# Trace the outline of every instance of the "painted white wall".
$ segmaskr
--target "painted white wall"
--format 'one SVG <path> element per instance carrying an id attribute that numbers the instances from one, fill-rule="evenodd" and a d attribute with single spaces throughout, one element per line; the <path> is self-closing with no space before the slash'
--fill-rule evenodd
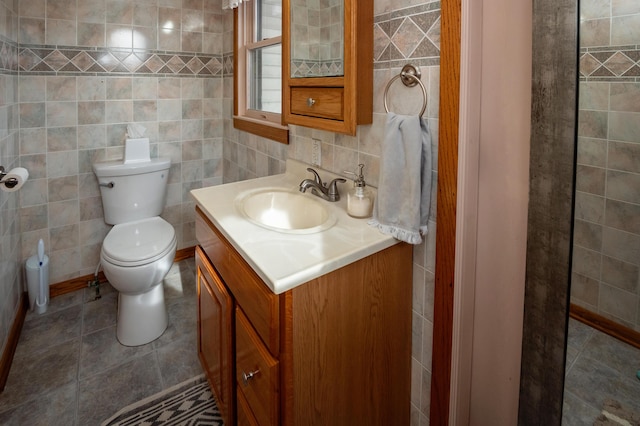
<path id="1" fill-rule="evenodd" d="M 532 1 L 488 0 L 463 0 L 461 79 L 461 106 L 457 229 L 454 337 L 451 410 L 451 425 L 517 425 L 523 319 L 529 172 L 530 122 L 531 107 Z"/>

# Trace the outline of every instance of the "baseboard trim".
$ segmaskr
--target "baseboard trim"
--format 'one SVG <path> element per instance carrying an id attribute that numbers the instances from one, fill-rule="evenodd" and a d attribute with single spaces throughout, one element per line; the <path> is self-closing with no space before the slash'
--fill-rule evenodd
<path id="1" fill-rule="evenodd" d="M 594 328 L 602 332 L 640 349 L 640 333 L 605 317 L 595 313 L 575 304 L 570 304 L 570 317 Z"/>
<path id="2" fill-rule="evenodd" d="M 174 262 L 178 262 L 195 256 L 195 246 L 191 246 L 193 247 L 184 248 L 184 249 L 177 250 L 175 258 L 174 257 Z"/>
<path id="3" fill-rule="evenodd" d="M 79 277 L 51 285 L 50 288 L 50 296 L 51 298 L 86 288 L 89 282 L 94 279 L 94 275 L 91 274 Z M 195 256 L 195 246 L 177 250 L 174 260 L 174 262 L 178 262 Z M 101 270 L 98 276 L 98 280 L 102 283 L 108 281 Z"/>
<path id="4" fill-rule="evenodd" d="M 0 362 L 0 393 L 4 391 L 12 363 L 28 308 L 28 295 L 24 292 L 20 298 L 18 309 L 8 336 L 6 344 Z"/>

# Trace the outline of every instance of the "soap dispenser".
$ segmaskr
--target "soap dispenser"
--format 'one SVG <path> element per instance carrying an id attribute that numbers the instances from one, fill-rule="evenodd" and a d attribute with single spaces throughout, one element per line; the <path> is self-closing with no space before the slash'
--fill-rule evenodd
<path id="1" fill-rule="evenodd" d="M 365 218 L 370 217 L 372 213 L 374 197 L 372 191 L 367 188 L 364 178 L 363 173 L 364 164 L 358 164 L 359 169 L 357 173 L 346 171 L 344 172 L 355 176 L 354 187 L 348 192 L 347 203 L 347 211 L 350 216 L 357 218 Z"/>

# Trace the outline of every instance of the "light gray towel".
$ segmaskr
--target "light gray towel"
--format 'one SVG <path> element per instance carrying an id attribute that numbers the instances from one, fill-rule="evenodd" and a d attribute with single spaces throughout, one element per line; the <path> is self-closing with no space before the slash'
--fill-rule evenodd
<path id="1" fill-rule="evenodd" d="M 405 116 L 388 112 L 380 161 L 380 174 L 378 192 L 374 205 L 373 216 L 369 223 L 384 233 L 411 244 L 421 244 L 422 236 L 426 235 L 431 201 L 431 182 L 432 166 L 431 139 L 426 120 L 416 116 Z"/>

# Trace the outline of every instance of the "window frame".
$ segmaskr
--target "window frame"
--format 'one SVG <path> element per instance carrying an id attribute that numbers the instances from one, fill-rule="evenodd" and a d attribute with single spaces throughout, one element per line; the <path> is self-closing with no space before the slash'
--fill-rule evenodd
<path id="1" fill-rule="evenodd" d="M 283 115 L 271 112 L 248 109 L 247 98 L 249 83 L 249 62 L 247 58 L 249 50 L 277 44 L 283 45 L 281 36 L 253 42 L 256 22 L 255 16 L 256 6 L 256 0 L 241 3 L 234 11 L 234 111 L 233 120 L 234 128 L 277 141 L 284 144 L 289 144 L 289 134 L 288 127 L 283 124 Z M 284 109 L 284 97 L 281 101 Z M 283 89 L 280 95 L 283 96 Z"/>

